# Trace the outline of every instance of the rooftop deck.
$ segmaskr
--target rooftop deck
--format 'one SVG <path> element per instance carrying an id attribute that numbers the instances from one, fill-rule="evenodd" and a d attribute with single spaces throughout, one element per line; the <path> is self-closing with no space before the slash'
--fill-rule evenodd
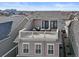
<path id="1" fill-rule="evenodd" d="M 18 33 L 20 34 L 19 37 L 19 38 L 24 39 L 38 39 L 36 40 L 40 39 L 44 39 L 42 40 L 46 39 L 44 40 L 49 39 L 57 40 L 58 38 L 58 29 L 55 31 L 30 31 L 22 30 Z"/>

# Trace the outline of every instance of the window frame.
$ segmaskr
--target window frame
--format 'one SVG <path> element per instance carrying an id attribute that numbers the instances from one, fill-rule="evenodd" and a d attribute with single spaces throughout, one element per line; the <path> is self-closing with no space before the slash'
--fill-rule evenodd
<path id="1" fill-rule="evenodd" d="M 50 29 L 53 29 L 53 21 L 50 21 Z"/>
<path id="2" fill-rule="evenodd" d="M 35 47 L 34 52 L 36 55 L 41 55 L 42 53 L 42 43 L 35 43 Z M 41 49 L 40 47 L 41 50 L 41 53 L 39 54 L 40 53 L 36 53 L 36 45 L 41 45 Z"/>
<path id="3" fill-rule="evenodd" d="M 22 46 L 22 53 L 27 54 L 29 54 L 30 50 L 30 43 L 23 43 Z M 24 51 L 24 45 L 23 47 L 24 44 L 28 44 L 28 53 L 24 53 L 23 49 Z"/>
<path id="4" fill-rule="evenodd" d="M 51 21 L 50 22 L 50 29 L 57 29 L 58 25 L 58 24 L 57 20 L 53 20 Z M 52 23 L 53 23 L 53 24 L 52 25 Z"/>
<path id="5" fill-rule="evenodd" d="M 45 30 L 47 30 L 49 29 L 50 26 L 49 25 L 50 24 L 49 20 L 44 20 L 42 20 L 42 24 L 41 28 Z M 45 22 L 47 21 L 48 23 L 48 28 L 46 29 L 45 29 L 46 23 Z"/>
<path id="6" fill-rule="evenodd" d="M 42 28 L 42 30 L 46 30 L 57 29 L 58 27 L 58 21 L 56 20 L 42 20 L 41 30 Z M 46 29 L 44 28 L 45 24 L 45 21 L 48 21 L 48 29 Z M 44 24 L 43 25 L 43 23 L 44 23 Z"/>
<path id="7" fill-rule="evenodd" d="M 52 43 L 47 43 L 47 55 L 54 55 L 54 44 Z M 53 54 L 49 54 L 48 52 L 49 48 L 48 47 L 49 45 L 53 45 Z"/>

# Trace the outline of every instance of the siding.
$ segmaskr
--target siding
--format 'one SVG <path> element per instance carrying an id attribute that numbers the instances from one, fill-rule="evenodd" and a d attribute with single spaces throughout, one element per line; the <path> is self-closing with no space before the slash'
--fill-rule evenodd
<path id="1" fill-rule="evenodd" d="M 40 41 L 42 42 L 34 41 L 23 41 L 29 43 L 30 43 L 30 52 L 31 53 L 27 54 L 22 53 L 22 43 L 24 42 L 20 41 L 20 43 L 18 45 L 18 55 L 21 56 L 26 56 L 30 57 L 28 56 L 35 57 L 46 57 L 44 56 L 49 57 L 58 57 L 59 55 L 59 44 L 55 42 L 54 44 L 54 42 L 50 42 Z M 40 55 L 35 54 L 35 52 L 33 51 L 35 51 L 34 47 L 35 49 L 34 43 L 42 43 L 42 54 Z M 47 53 L 47 43 L 53 43 L 54 45 L 54 54 L 53 55 L 49 55 L 45 54 Z"/>

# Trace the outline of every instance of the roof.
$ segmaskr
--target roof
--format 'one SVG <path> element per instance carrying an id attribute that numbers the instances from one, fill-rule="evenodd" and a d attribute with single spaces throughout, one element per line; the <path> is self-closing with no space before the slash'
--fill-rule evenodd
<path id="1" fill-rule="evenodd" d="M 0 40 L 4 39 L 4 38 L 8 37 L 9 32 L 10 33 L 12 25 L 12 21 L 8 21 L 10 22 L 0 23 Z"/>
<path id="2" fill-rule="evenodd" d="M 0 17 L 0 39 L 2 39 L 8 37 L 9 32 L 10 33 L 19 26 L 19 25 L 26 17 L 27 16 L 19 15 L 12 15 L 14 16 L 4 17 L 6 16 Z"/>
<path id="3" fill-rule="evenodd" d="M 66 26 L 70 27 L 72 22 L 74 21 L 68 20 L 70 21 L 66 21 Z"/>
<path id="4" fill-rule="evenodd" d="M 0 23 L 3 23 L 11 21 L 9 20 L 5 20 L 9 17 L 7 16 L 0 16 Z"/>
<path id="5" fill-rule="evenodd" d="M 38 19 L 36 18 L 41 19 L 49 19 L 47 20 L 54 19 L 59 19 L 57 20 L 62 19 L 69 19 L 70 15 L 71 14 L 69 14 L 65 12 L 65 13 L 62 11 L 63 12 L 59 11 L 38 11 L 34 12 L 31 18 L 33 18 Z"/>
<path id="6" fill-rule="evenodd" d="M 14 41 L 15 43 L 19 42 L 20 38 L 19 40 L 19 36 L 18 35 Z"/>
<path id="7" fill-rule="evenodd" d="M 71 24 L 71 26 L 70 26 L 72 30 L 72 34 L 73 33 L 72 35 L 74 36 L 74 41 L 75 41 L 77 46 L 79 46 L 79 21 L 72 21 Z"/>
<path id="8" fill-rule="evenodd" d="M 12 31 L 16 28 L 17 28 L 17 26 L 22 22 L 20 21 L 24 21 L 22 20 L 26 18 L 26 16 L 22 15 L 13 15 L 8 17 L 3 18 L 5 17 L 1 18 L 0 19 L 0 23 L 5 23 L 6 22 L 13 21 L 11 32 Z"/>
<path id="9" fill-rule="evenodd" d="M 77 22 L 78 23 L 79 21 L 78 21 L 78 17 L 74 17 L 75 18 L 66 22 L 66 24 L 69 28 L 73 22 L 74 23 Z M 78 22 L 77 21 L 78 21 Z"/>
<path id="10" fill-rule="evenodd" d="M 15 15 L 8 18 L 13 21 L 12 27 L 12 31 L 11 29 L 12 32 L 16 27 L 17 29 L 17 25 L 18 27 L 19 25 L 26 17 L 27 16 L 19 15 Z"/>

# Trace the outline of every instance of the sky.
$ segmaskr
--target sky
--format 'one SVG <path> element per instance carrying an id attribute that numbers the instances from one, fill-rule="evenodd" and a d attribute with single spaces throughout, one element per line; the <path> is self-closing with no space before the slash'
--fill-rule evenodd
<path id="1" fill-rule="evenodd" d="M 57 11 L 55 10 L 60 11 L 79 11 L 79 2 L 0 2 L 0 9 L 4 10 L 5 9 L 15 9 L 20 10 L 23 11 L 21 10 L 28 11 Z"/>

